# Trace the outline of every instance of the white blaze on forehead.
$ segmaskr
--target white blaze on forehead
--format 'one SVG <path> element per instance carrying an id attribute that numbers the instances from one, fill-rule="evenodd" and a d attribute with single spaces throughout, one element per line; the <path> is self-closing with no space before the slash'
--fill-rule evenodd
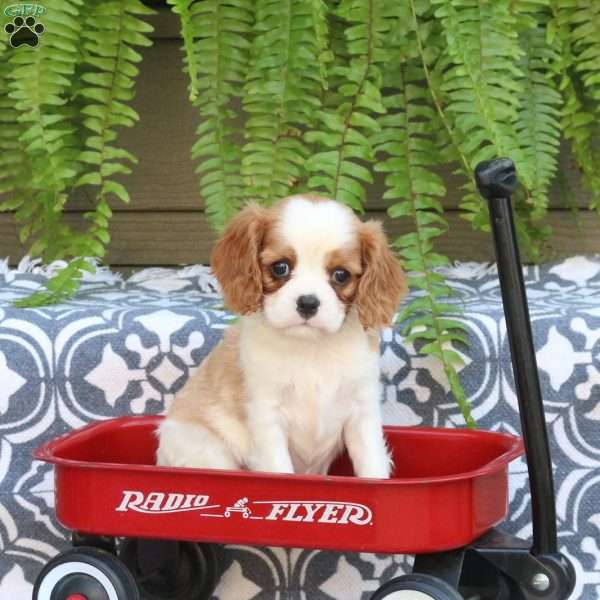
<path id="1" fill-rule="evenodd" d="M 283 237 L 298 254 L 308 258 L 322 258 L 326 253 L 352 244 L 356 240 L 355 223 L 355 218 L 350 209 L 334 201 L 313 201 L 299 197 L 291 200 L 285 205 L 280 222 L 280 231 Z"/>
<path id="2" fill-rule="evenodd" d="M 284 203 L 276 226 L 277 230 L 278 243 L 291 248 L 295 256 L 292 275 L 281 288 L 265 297 L 263 309 L 267 321 L 276 328 L 287 328 L 299 336 L 312 336 L 315 331 L 334 333 L 343 325 L 347 310 L 344 304 L 338 297 L 330 282 L 330 276 L 326 268 L 329 254 L 334 251 L 356 246 L 358 242 L 355 216 L 350 209 L 336 202 L 323 200 L 316 201 L 300 196 L 295 196 Z M 308 294 L 314 295 L 319 301 L 318 311 L 310 320 L 310 329 L 302 328 L 305 321 L 298 312 L 297 305 L 298 298 Z M 292 328 L 300 328 L 299 332 Z"/>

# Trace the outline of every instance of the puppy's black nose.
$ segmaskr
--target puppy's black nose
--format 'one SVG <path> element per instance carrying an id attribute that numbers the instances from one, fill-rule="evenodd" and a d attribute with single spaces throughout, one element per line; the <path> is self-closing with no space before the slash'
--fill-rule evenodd
<path id="1" fill-rule="evenodd" d="M 297 310 L 299 314 L 303 317 L 307 319 L 315 315 L 317 312 L 320 302 L 318 298 L 314 295 L 303 295 L 297 298 Z"/>

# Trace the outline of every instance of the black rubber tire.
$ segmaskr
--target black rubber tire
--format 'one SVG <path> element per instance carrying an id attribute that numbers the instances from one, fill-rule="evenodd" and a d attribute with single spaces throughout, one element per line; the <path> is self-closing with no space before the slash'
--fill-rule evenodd
<path id="1" fill-rule="evenodd" d="M 116 557 L 109 553 L 99 549 L 90 547 L 79 547 L 60 554 L 50 561 L 42 570 L 38 576 L 33 591 L 32 600 L 64 600 L 73 594 L 81 594 L 89 600 L 107 600 L 110 592 L 119 600 L 140 600 L 136 584 L 131 574 L 125 565 Z"/>
<path id="2" fill-rule="evenodd" d="M 395 578 L 387 582 L 378 589 L 370 599 L 373 600 L 463 600 L 463 597 L 459 594 L 457 590 L 444 581 L 434 576 L 422 574 L 410 574 Z M 410 592 L 418 592 L 419 594 L 411 597 Z M 401 595 L 400 592 L 406 592 Z"/>
<path id="3" fill-rule="evenodd" d="M 561 555 L 561 559 L 565 564 L 569 580 L 566 586 L 565 595 L 565 599 L 569 599 L 575 589 L 576 583 L 576 573 L 575 568 L 573 564 L 570 559 L 563 555 Z"/>
<path id="4" fill-rule="evenodd" d="M 125 539 L 121 545 L 119 555 L 124 564 L 130 569 L 137 584 L 141 600 L 209 600 L 217 584 L 221 574 L 221 556 L 216 545 L 212 544 L 198 544 L 190 542 L 172 542 L 179 545 L 179 555 L 176 573 L 169 575 L 166 568 L 160 567 L 161 557 L 157 556 L 158 568 L 148 575 L 142 572 L 138 561 L 140 540 L 132 539 Z M 161 553 L 161 542 L 156 542 L 157 553 Z M 145 541 L 144 544 L 152 544 L 152 541 Z"/>

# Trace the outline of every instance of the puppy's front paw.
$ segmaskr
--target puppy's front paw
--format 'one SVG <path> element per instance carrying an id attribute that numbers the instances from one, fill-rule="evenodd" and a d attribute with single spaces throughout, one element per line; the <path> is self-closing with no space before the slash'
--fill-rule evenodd
<path id="1" fill-rule="evenodd" d="M 358 477 L 368 478 L 389 479 L 391 473 L 390 469 L 365 469 L 361 472 L 357 473 Z"/>
<path id="2" fill-rule="evenodd" d="M 283 457 L 278 458 L 273 456 L 262 456 L 254 455 L 248 462 L 248 466 L 251 471 L 257 471 L 286 474 L 294 474 L 294 469 L 290 459 Z"/>
<path id="3" fill-rule="evenodd" d="M 393 465 L 390 457 L 386 456 L 380 460 L 362 464 L 356 468 L 356 475 L 359 477 L 385 479 L 389 479 L 393 470 Z"/>
<path id="4" fill-rule="evenodd" d="M 250 465 L 250 470 L 254 471 L 285 474 L 293 474 L 294 472 L 293 467 L 287 466 L 287 465 L 268 463 L 254 463 Z"/>

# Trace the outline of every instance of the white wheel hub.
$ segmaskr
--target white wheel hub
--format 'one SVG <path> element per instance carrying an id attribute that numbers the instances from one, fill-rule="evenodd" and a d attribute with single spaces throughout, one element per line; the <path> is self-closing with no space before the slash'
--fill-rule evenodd
<path id="1" fill-rule="evenodd" d="M 100 584 L 108 596 L 108 600 L 119 600 L 116 588 L 107 576 L 98 568 L 90 564 L 83 562 L 66 562 L 58 565 L 46 574 L 39 587 L 37 600 L 50 600 L 53 591 L 58 583 L 67 576 L 74 574 L 82 574 L 90 576 Z"/>

